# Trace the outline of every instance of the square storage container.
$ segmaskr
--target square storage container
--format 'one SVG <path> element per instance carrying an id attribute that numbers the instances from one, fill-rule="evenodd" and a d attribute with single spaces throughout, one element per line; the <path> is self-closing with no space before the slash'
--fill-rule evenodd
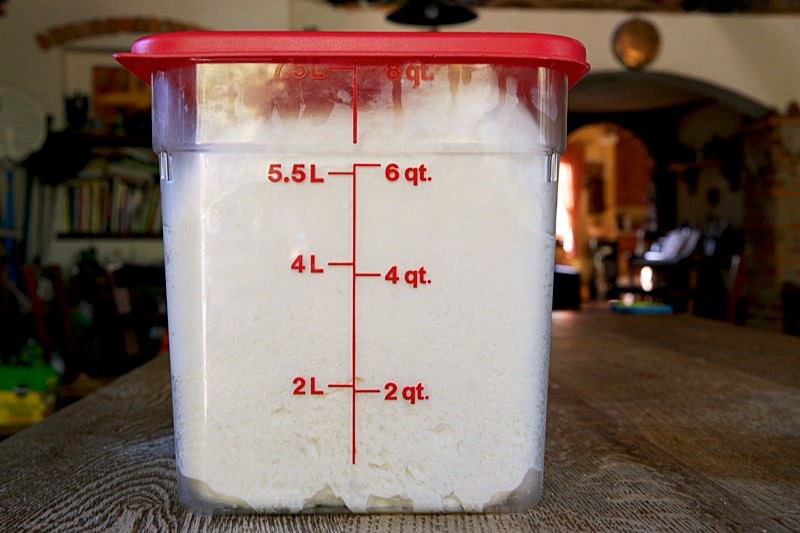
<path id="1" fill-rule="evenodd" d="M 179 498 L 198 512 L 440 512 L 525 510 L 541 495 L 552 291 L 557 168 L 565 143 L 568 88 L 587 71 L 583 46 L 568 38 L 537 34 L 212 32 L 155 35 L 140 40 L 117 60 L 153 86 L 153 145 L 160 157 L 164 241 Z"/>

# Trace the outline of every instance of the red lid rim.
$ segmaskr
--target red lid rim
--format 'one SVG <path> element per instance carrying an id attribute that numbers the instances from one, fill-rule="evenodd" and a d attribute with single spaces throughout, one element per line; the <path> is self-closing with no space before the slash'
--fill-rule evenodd
<path id="1" fill-rule="evenodd" d="M 181 32 L 157 34 L 141 38 L 134 42 L 130 52 L 115 54 L 117 61 L 148 83 L 153 71 L 200 63 L 216 62 L 346 61 L 371 62 L 390 60 L 421 61 L 435 63 L 512 63 L 546 67 L 563 71 L 567 75 L 570 88 L 589 70 L 585 49 L 579 41 L 564 36 L 530 33 L 432 32 L 280 32 L 226 31 L 222 32 Z"/>

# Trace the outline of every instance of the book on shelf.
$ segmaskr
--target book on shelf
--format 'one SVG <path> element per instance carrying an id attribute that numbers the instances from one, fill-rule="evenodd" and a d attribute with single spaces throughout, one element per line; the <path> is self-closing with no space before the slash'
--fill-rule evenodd
<path id="1" fill-rule="evenodd" d="M 61 204 L 64 213 L 61 235 L 105 235 L 118 236 L 157 235 L 161 233 L 160 194 L 157 159 L 151 149 L 131 146 L 95 149 L 95 156 L 74 178 L 64 183 Z"/>
<path id="2" fill-rule="evenodd" d="M 120 150 L 124 157 L 125 157 L 137 160 L 141 162 L 152 164 L 157 164 L 158 159 L 152 148 L 148 147 L 127 146 L 123 146 Z"/>
<path id="3" fill-rule="evenodd" d="M 109 163 L 107 172 L 110 176 L 125 179 L 133 183 L 138 184 L 145 185 L 153 181 L 158 174 L 158 167 L 150 163 L 142 162 L 135 159 L 128 158 L 118 161 Z"/>

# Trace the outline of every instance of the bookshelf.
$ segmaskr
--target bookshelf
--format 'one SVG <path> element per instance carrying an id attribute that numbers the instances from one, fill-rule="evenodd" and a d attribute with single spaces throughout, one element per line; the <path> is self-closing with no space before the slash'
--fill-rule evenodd
<path id="1" fill-rule="evenodd" d="M 56 200 L 60 214 L 55 223 L 57 239 L 159 239 L 161 235 L 160 191 L 157 160 L 150 148 L 126 143 L 122 140 L 111 138 L 100 143 L 94 138 L 93 157 L 76 176 L 59 187 Z"/>
<path id="2" fill-rule="evenodd" d="M 56 235 L 58 239 L 73 240 L 113 240 L 120 239 L 143 240 L 162 240 L 162 233 L 129 233 L 125 234 L 105 232 L 61 232 Z"/>
<path id="3" fill-rule="evenodd" d="M 152 151 L 149 138 L 87 133 L 86 137 L 91 147 L 91 157 L 88 163 L 70 179 L 58 185 L 50 202 L 53 207 L 51 220 L 48 224 L 49 244 L 44 252 L 44 261 L 61 265 L 65 269 L 71 268 L 80 253 L 89 248 L 95 248 L 98 257 L 105 263 L 120 263 L 142 265 L 163 265 L 163 249 L 161 229 L 160 192 L 157 157 Z"/>

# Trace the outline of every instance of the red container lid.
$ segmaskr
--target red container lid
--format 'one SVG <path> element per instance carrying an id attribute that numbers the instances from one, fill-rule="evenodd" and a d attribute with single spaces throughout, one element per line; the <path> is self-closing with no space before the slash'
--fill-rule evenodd
<path id="1" fill-rule="evenodd" d="M 387 61 L 394 62 L 459 63 L 499 63 L 546 67 L 565 72 L 571 88 L 589 69 L 583 44 L 573 39 L 555 35 L 524 33 L 413 32 L 249 32 L 182 32 L 158 34 L 141 38 L 134 42 L 130 53 L 119 53 L 114 55 L 117 61 L 149 84 L 152 72 L 200 63 L 327 62 L 364 64 Z"/>

